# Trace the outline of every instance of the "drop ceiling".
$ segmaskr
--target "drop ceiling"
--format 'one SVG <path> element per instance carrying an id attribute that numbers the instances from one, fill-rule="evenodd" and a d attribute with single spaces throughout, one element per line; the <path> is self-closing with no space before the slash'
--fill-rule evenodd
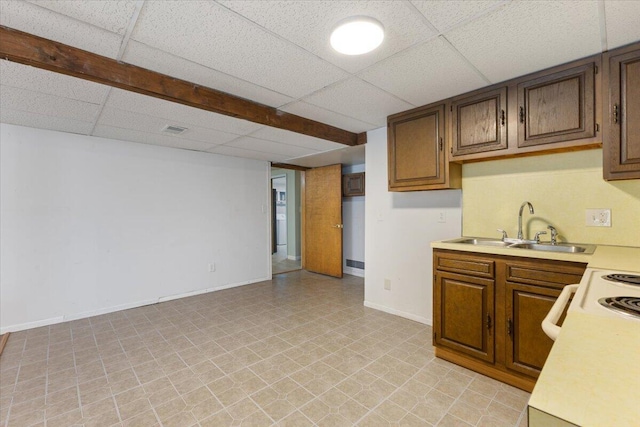
<path id="1" fill-rule="evenodd" d="M 280 1 L 56 0 L 1 0 L 0 5 L 0 24 L 85 50 L 225 92 L 356 133 L 384 127 L 388 115 L 640 40 L 640 0 L 602 0 L 544 1 L 540 0 L 388 1 Z M 304 165 L 318 165 L 313 159 L 341 159 L 348 150 L 341 144 L 270 127 L 11 62 L 0 60 L 0 121 L 6 123 L 233 156 Z M 380 48 L 369 54 L 350 58 L 331 50 L 328 39 L 331 29 L 338 21 L 353 15 L 368 15 L 384 24 L 387 37 Z M 168 125 L 188 128 L 183 134 L 175 135 L 160 131 Z"/>

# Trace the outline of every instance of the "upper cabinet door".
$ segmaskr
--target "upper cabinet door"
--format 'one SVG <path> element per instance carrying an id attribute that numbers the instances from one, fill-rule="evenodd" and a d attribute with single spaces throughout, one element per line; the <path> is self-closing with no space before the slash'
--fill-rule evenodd
<path id="1" fill-rule="evenodd" d="M 447 188 L 449 186 L 448 165 L 446 161 L 444 133 L 445 116 L 445 104 L 441 104 L 433 106 L 429 106 L 388 117 L 388 155 L 389 191 L 408 191 Z"/>
<path id="2" fill-rule="evenodd" d="M 468 96 L 454 98 L 451 105 L 452 117 L 452 158 L 465 155 L 507 149 L 507 88 L 506 86 Z"/>
<path id="3" fill-rule="evenodd" d="M 607 130 L 605 134 L 604 147 L 604 178 L 608 180 L 640 178 L 640 46 L 636 44 L 634 49 L 624 48 L 608 53 L 609 77 L 609 85 L 608 108 Z"/>
<path id="4" fill-rule="evenodd" d="M 595 79 L 596 65 L 592 62 L 581 66 L 523 81 L 517 85 L 518 97 L 518 147 L 528 147 L 595 137 L 596 132 L 595 125 Z"/>

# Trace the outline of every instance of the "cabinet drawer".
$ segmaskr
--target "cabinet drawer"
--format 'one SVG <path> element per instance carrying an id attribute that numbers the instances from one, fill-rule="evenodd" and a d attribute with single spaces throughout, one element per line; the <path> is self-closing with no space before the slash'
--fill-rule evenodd
<path id="1" fill-rule="evenodd" d="M 447 255 L 439 253 L 435 253 L 436 260 L 435 267 L 437 270 L 454 272 L 467 274 L 479 277 L 490 278 L 494 278 L 495 264 L 494 260 L 471 256 L 457 255 Z"/>
<path id="2" fill-rule="evenodd" d="M 584 272 L 586 266 L 582 264 L 567 266 L 543 263 L 529 265 L 531 264 L 507 263 L 506 268 L 506 281 L 545 286 L 557 288 L 561 288 L 568 284 L 579 283 Z"/>

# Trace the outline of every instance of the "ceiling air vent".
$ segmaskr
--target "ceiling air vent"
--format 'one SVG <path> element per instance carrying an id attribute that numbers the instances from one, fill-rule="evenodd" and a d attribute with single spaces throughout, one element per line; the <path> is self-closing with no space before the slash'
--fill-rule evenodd
<path id="1" fill-rule="evenodd" d="M 182 134 L 188 130 L 188 129 L 183 127 L 172 125 L 168 125 L 161 129 L 161 132 L 170 134 L 174 135 L 178 135 Z"/>

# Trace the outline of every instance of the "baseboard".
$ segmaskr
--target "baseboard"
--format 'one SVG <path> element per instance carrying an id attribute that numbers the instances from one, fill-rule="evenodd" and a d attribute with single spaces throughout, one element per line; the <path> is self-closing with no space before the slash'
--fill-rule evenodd
<path id="1" fill-rule="evenodd" d="M 432 326 L 432 320 L 427 318 L 410 313 L 377 304 L 368 301 L 364 301 L 364 306 L 395 315 L 411 320 L 430 326 Z"/>
<path id="2" fill-rule="evenodd" d="M 364 270 L 351 267 L 343 266 L 343 273 L 348 274 L 355 276 L 364 278 L 365 276 L 365 272 Z"/>
<path id="3" fill-rule="evenodd" d="M 251 284 L 270 280 L 270 278 L 266 277 L 236 283 L 178 294 L 140 301 L 79 313 L 51 318 L 4 327 L 0 327 L 0 335 L 10 332 L 14 332 L 62 323 L 115 312 L 173 300 L 198 295 Z"/>
<path id="4" fill-rule="evenodd" d="M 297 261 L 301 260 L 301 256 L 297 256 L 289 255 L 288 254 L 287 259 Z"/>

